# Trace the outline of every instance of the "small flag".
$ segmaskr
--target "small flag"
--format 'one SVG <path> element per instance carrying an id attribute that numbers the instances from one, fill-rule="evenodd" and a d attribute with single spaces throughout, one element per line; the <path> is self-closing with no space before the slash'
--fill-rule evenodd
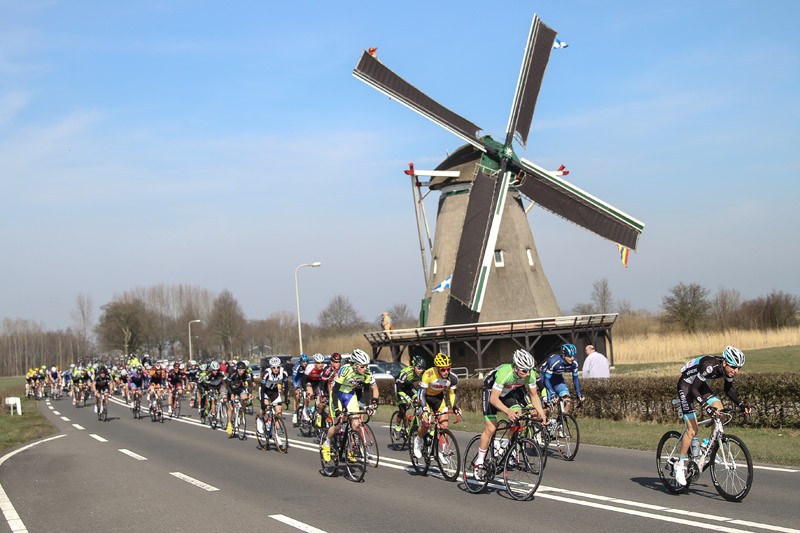
<path id="1" fill-rule="evenodd" d="M 368 54 L 372 56 L 373 57 L 377 57 L 376 54 L 378 48 L 376 47 L 372 47 L 367 49 Z"/>
<path id="2" fill-rule="evenodd" d="M 433 288 L 431 292 L 434 293 L 439 292 L 443 292 L 451 287 L 451 284 L 452 274 L 449 276 L 443 281 L 440 284 Z"/>
<path id="3" fill-rule="evenodd" d="M 553 173 L 557 176 L 564 176 L 569 175 L 570 171 L 565 169 L 567 168 L 563 164 Z"/>
<path id="4" fill-rule="evenodd" d="M 628 266 L 629 248 L 619 244 L 617 244 L 618 249 L 620 256 L 620 258 L 625 268 Z"/>
<path id="5" fill-rule="evenodd" d="M 553 49 L 565 48 L 569 46 L 568 43 L 567 43 L 556 38 L 554 43 L 553 45 Z"/>

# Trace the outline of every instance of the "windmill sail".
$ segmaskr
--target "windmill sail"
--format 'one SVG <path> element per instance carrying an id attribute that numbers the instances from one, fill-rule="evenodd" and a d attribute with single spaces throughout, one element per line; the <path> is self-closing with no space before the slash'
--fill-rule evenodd
<path id="1" fill-rule="evenodd" d="M 451 132 L 482 151 L 486 151 L 485 146 L 479 140 L 477 135 L 481 128 L 470 121 L 451 111 L 423 93 L 386 67 L 382 63 L 365 51 L 353 72 L 354 76 L 369 85 Z"/>
<path id="2" fill-rule="evenodd" d="M 515 186 L 521 193 L 546 209 L 600 236 L 634 250 L 645 225 L 631 216 L 525 159 L 520 159 L 521 170 L 525 175 L 524 179 Z"/>
<path id="3" fill-rule="evenodd" d="M 531 26 L 525 51 L 507 128 L 507 135 L 514 135 L 525 148 L 538 96 L 557 32 L 543 23 L 535 14 Z"/>

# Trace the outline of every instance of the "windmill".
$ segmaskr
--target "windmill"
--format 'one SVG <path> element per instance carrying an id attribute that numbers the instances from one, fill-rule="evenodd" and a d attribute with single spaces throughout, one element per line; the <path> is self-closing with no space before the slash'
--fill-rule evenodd
<path id="1" fill-rule="evenodd" d="M 643 223 L 564 180 L 565 170 L 549 171 L 516 155 L 513 146 L 514 138 L 526 148 L 535 107 L 546 67 L 556 39 L 556 32 L 534 15 L 530 30 L 503 143 L 480 134 L 480 127 L 436 102 L 382 64 L 372 52 L 365 51 L 353 72 L 355 77 L 451 132 L 467 143 L 451 155 L 432 172 L 409 171 L 419 188 L 418 176 L 431 176 L 428 187 L 441 192 L 429 274 L 423 258 L 427 281 L 427 294 L 451 273 L 452 279 L 449 291 L 432 298 L 427 324 L 447 324 L 480 322 L 560 315 L 560 311 L 549 283 L 540 266 L 531 230 L 520 194 L 536 204 L 602 237 L 635 251 Z"/>

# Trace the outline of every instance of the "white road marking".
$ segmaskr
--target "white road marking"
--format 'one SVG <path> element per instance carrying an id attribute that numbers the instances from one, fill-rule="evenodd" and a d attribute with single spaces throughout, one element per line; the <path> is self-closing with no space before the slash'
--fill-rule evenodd
<path id="1" fill-rule="evenodd" d="M 76 423 L 71 425 L 74 425 L 72 426 L 79 430 L 83 430 L 86 429 L 82 426 Z"/>
<path id="2" fill-rule="evenodd" d="M 147 458 L 131 451 L 126 449 L 121 449 L 117 450 L 137 460 L 142 461 L 147 460 Z"/>
<path id="3" fill-rule="evenodd" d="M 275 515 L 269 515 L 269 517 L 293 527 L 299 530 L 310 533 L 326 533 L 325 531 L 314 527 L 304 523 L 281 514 L 277 514 Z"/>
<path id="4" fill-rule="evenodd" d="M 48 405 L 48 408 L 52 410 L 55 408 L 51 405 Z M 54 411 L 54 414 L 60 414 L 58 413 Z"/>
<path id="5" fill-rule="evenodd" d="M 68 422 L 71 420 L 68 417 L 62 416 L 60 418 L 65 421 Z"/>
<path id="6" fill-rule="evenodd" d="M 798 531 L 797 529 L 787 528 L 779 526 L 767 526 L 767 525 L 754 522 L 739 520 L 733 520 L 729 523 L 745 526 L 762 528 L 774 531 L 782 532 L 787 533 L 795 533 Z"/>
<path id="7" fill-rule="evenodd" d="M 61 414 L 59 411 L 55 411 L 54 409 L 53 414 L 60 416 Z M 51 409 L 53 408 L 51 407 L 50 407 Z"/>
<path id="8" fill-rule="evenodd" d="M 188 476 L 179 472 L 170 472 L 170 474 L 191 484 L 201 488 L 207 491 L 218 491 L 219 489 L 203 482 Z"/>
<path id="9" fill-rule="evenodd" d="M 0 484 L 0 508 L 11 531 L 17 533 L 27 533 L 27 529 L 23 522 L 20 518 L 3 487 Z M 50 441 L 64 437 L 67 434 L 62 434 L 56 436 L 37 441 L 17 449 L 0 457 L 0 465 L 13 456 L 23 451 L 42 443 Z"/>
<path id="10" fill-rule="evenodd" d="M 91 437 L 96 440 L 103 443 L 105 442 L 109 442 L 104 438 L 96 434 L 90 434 L 90 438 Z"/>
<path id="11" fill-rule="evenodd" d="M 782 468 L 775 467 L 761 466 L 754 465 L 753 468 L 756 469 L 760 469 L 774 471 L 782 472 L 795 473 L 800 472 L 798 469 Z"/>

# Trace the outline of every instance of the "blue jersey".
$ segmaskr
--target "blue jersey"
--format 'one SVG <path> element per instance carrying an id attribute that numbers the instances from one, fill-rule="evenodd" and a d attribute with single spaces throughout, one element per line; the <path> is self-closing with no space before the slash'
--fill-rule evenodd
<path id="1" fill-rule="evenodd" d="M 548 395 L 556 396 L 555 386 L 564 384 L 564 374 L 572 374 L 574 386 L 578 397 L 582 397 L 578 375 L 578 364 L 576 359 L 569 366 L 560 354 L 553 354 L 541 365 L 541 375 L 544 388 L 548 391 Z"/>

